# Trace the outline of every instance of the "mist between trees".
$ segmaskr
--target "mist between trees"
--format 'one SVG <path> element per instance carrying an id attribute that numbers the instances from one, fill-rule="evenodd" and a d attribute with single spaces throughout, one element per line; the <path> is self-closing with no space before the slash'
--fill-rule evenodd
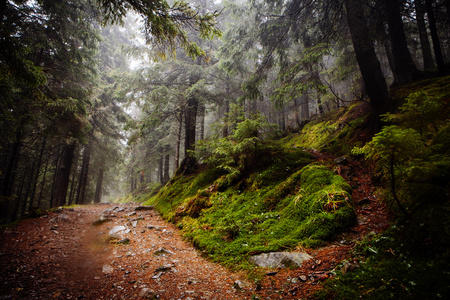
<path id="1" fill-rule="evenodd" d="M 98 0 L 60 1 L 5 1 L 0 2 L 0 98 L 0 198 L 1 223 L 11 222 L 19 217 L 56 206 L 108 201 L 135 190 L 156 188 L 168 182 L 176 169 L 187 173 L 195 161 L 195 144 L 200 140 L 231 136 L 240 121 L 262 118 L 269 124 L 254 134 L 261 138 L 272 137 L 286 131 L 296 131 L 310 120 L 355 101 L 370 101 L 375 127 L 379 115 L 394 109 L 398 105 L 389 98 L 389 86 L 402 84 L 437 73 L 444 76 L 449 55 L 450 0 L 367 1 L 352 0 L 236 1 L 191 1 L 187 2 Z"/>

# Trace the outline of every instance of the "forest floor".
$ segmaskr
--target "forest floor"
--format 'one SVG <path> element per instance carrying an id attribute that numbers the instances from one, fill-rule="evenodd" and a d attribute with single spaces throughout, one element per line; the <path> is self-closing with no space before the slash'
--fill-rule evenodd
<path id="1" fill-rule="evenodd" d="M 385 205 L 375 198 L 370 174 L 359 162 L 348 159 L 343 163 L 336 166 L 335 171 L 346 179 L 353 187 L 353 199 L 357 213 L 357 221 L 353 227 L 341 233 L 325 247 L 314 250 L 304 249 L 314 257 L 304 263 L 300 269 L 265 270 L 265 276 L 255 284 L 248 279 L 244 273 L 234 273 L 202 257 L 188 242 L 184 241 L 177 228 L 164 221 L 155 210 L 141 210 L 139 204 L 101 204 L 59 209 L 38 218 L 28 219 L 0 231 L 0 299 L 288 299 L 310 298 L 321 286 L 325 279 L 333 275 L 332 271 L 342 266 L 341 261 L 350 259 L 350 253 L 356 242 L 370 232 L 379 232 L 388 227 L 391 218 Z M 110 240 L 108 233 L 116 226 L 125 226 L 129 231 L 117 240 Z M 333 157 L 313 152 L 317 160 L 333 161 Z M 124 243 L 117 243 L 122 238 L 127 238 Z"/>

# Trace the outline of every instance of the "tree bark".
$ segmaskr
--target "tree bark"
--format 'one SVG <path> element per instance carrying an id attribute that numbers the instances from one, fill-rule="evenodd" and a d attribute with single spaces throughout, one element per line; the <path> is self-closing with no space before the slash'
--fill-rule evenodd
<path id="1" fill-rule="evenodd" d="M 443 76 L 446 74 L 446 70 L 440 42 L 437 30 L 436 20 L 433 7 L 433 1 L 431 0 L 425 0 L 425 3 L 428 17 L 429 23 L 430 32 L 433 44 L 433 47 L 437 65 L 438 66 L 438 70 L 441 76 Z"/>
<path id="2" fill-rule="evenodd" d="M 12 194 L 16 176 L 16 171 L 20 155 L 22 144 L 22 131 L 20 128 L 16 134 L 16 137 L 11 149 L 8 162 L 6 169 L 5 174 L 3 181 L 2 192 L 2 196 L 10 197 Z"/>
<path id="3" fill-rule="evenodd" d="M 388 26 L 389 37 L 390 37 L 394 67 L 393 71 L 394 77 L 394 84 L 402 84 L 407 83 L 419 78 L 420 75 L 411 56 L 408 46 L 400 11 L 399 3 L 395 0 L 383 0 L 384 13 Z"/>
<path id="4" fill-rule="evenodd" d="M 22 200 L 22 204 L 21 211 L 20 215 L 23 216 L 27 213 L 27 204 L 30 202 L 28 201 L 30 194 L 31 190 L 34 176 L 34 172 L 36 165 L 36 164 L 34 161 L 30 169 L 27 168 L 26 170 L 29 174 L 29 176 L 27 184 L 27 188 L 24 196 Z M 31 204 L 28 210 L 29 211 L 31 211 Z"/>
<path id="5" fill-rule="evenodd" d="M 159 170 L 158 168 L 159 176 L 159 180 L 161 184 L 164 184 L 163 167 L 163 155 L 161 155 L 159 162 Z"/>
<path id="6" fill-rule="evenodd" d="M 37 207 L 40 208 L 43 192 L 45 184 L 46 178 L 48 167 L 48 159 L 45 165 L 45 166 L 45 167 L 41 184 L 41 186 L 37 202 Z"/>
<path id="7" fill-rule="evenodd" d="M 196 126 L 198 106 L 198 100 L 192 96 L 188 98 L 187 103 L 185 118 L 185 155 L 186 157 L 190 155 L 189 152 L 191 150 L 195 150 L 196 134 Z"/>
<path id="8" fill-rule="evenodd" d="M 178 169 L 179 165 L 180 158 L 181 140 L 182 134 L 183 116 L 183 112 L 184 111 L 180 110 L 179 118 L 178 119 L 179 123 L 177 133 L 176 147 L 175 160 L 175 170 Z"/>
<path id="9" fill-rule="evenodd" d="M 430 70 L 434 68 L 434 64 L 432 54 L 430 43 L 428 37 L 425 20 L 425 8 L 422 2 L 424 0 L 414 0 L 415 9 L 416 13 L 416 19 L 421 47 L 422 53 L 423 58 L 424 70 Z"/>
<path id="10" fill-rule="evenodd" d="M 65 204 L 66 197 L 70 178 L 72 163 L 73 165 L 74 153 L 76 147 L 76 143 L 65 145 L 62 155 L 63 155 L 62 159 L 62 163 L 57 172 L 55 189 L 54 196 L 54 206 L 60 206 Z"/>
<path id="11" fill-rule="evenodd" d="M 378 58 L 377 58 L 364 15 L 362 4 L 359 0 L 346 0 L 344 2 L 347 12 L 348 23 L 356 56 L 365 86 L 366 92 L 370 98 L 371 103 L 373 110 L 376 115 L 379 115 L 388 111 L 392 108 L 392 104 L 389 99 L 388 94 L 388 89 Z"/>
<path id="12" fill-rule="evenodd" d="M 86 146 L 83 153 L 82 167 L 80 173 L 80 177 L 78 185 L 78 189 L 77 193 L 76 202 L 78 204 L 86 204 L 86 191 L 88 179 L 89 172 L 89 168 L 91 152 L 91 145 L 92 147 L 91 140 Z"/>
<path id="13" fill-rule="evenodd" d="M 169 182 L 170 178 L 169 172 L 170 162 L 170 155 L 169 153 L 170 149 L 170 145 L 166 145 L 164 150 L 165 154 L 164 159 L 164 174 L 163 178 L 164 184 L 168 182 Z"/>
<path id="14" fill-rule="evenodd" d="M 38 183 L 39 173 L 41 168 L 44 151 L 46 143 L 46 139 L 44 136 L 43 140 L 40 153 L 37 164 L 35 177 L 35 181 L 33 185 L 33 189 L 31 194 L 30 203 L 30 208 L 34 207 L 33 206 L 35 195 Z"/>
<path id="15" fill-rule="evenodd" d="M 102 185 L 103 183 L 104 169 L 102 165 L 99 170 L 99 173 L 97 179 L 96 189 L 94 199 L 94 203 L 99 203 L 101 202 L 102 192 Z"/>

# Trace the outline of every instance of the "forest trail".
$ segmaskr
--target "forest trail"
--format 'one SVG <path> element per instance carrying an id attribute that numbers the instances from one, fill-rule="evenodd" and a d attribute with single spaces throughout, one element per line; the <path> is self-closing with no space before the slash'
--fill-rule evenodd
<path id="1" fill-rule="evenodd" d="M 357 241 L 370 232 L 380 232 L 388 226 L 390 217 L 385 205 L 374 196 L 370 172 L 359 162 L 348 159 L 341 161 L 330 155 L 318 153 L 312 153 L 318 161 L 335 165 L 335 172 L 344 177 L 353 187 L 352 196 L 357 214 L 357 222 L 353 227 L 339 234 L 325 247 L 316 250 L 304 249 L 314 257 L 296 269 L 265 270 L 266 274 L 256 283 L 250 283 L 243 274 L 236 274 L 203 258 L 190 244 L 183 240 L 177 228 L 163 220 L 155 210 L 141 207 L 137 204 L 102 204 L 60 209 L 38 218 L 28 219 L 0 233 L 0 299 L 297 299 L 310 297 L 345 259 L 350 259 L 349 253 Z M 109 239 L 110 230 L 124 226 L 114 242 Z M 125 239 L 123 244 L 116 242 Z M 350 263 L 349 268 L 356 267 Z"/>
<path id="2" fill-rule="evenodd" d="M 166 222 L 153 210 L 138 210 L 138 204 L 100 204 L 59 210 L 39 218 L 28 219 L 2 232 L 0 239 L 0 299 L 153 299 L 155 295 L 160 299 L 244 299 L 250 297 L 245 292 L 236 290 L 233 286 L 237 280 L 244 282 L 242 278 L 220 266 L 207 261 L 199 255 L 195 249 L 182 239 L 173 225 Z M 127 245 L 108 242 L 108 234 L 114 226 L 126 226 L 130 231 L 124 235 L 131 241 Z M 108 221 L 96 226 L 92 223 L 99 219 L 103 215 Z"/>

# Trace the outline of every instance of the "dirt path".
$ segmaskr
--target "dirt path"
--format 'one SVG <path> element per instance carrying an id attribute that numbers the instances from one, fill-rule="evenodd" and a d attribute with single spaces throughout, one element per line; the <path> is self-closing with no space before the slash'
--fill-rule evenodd
<path id="1" fill-rule="evenodd" d="M 28 219 L 0 233 L 0 300 L 5 299 L 292 299 L 311 298 L 312 294 L 320 288 L 325 279 L 333 276 L 333 272 L 344 259 L 350 259 L 349 254 L 356 242 L 369 232 L 379 232 L 389 226 L 390 217 L 384 204 L 374 196 L 370 173 L 361 163 L 349 159 L 335 166 L 335 171 L 346 179 L 353 187 L 353 199 L 358 218 L 354 226 L 336 236 L 327 247 L 308 251 L 314 258 L 304 263 L 301 268 L 270 270 L 256 283 L 246 282 L 245 277 L 231 272 L 202 258 L 193 247 L 182 239 L 174 226 L 165 222 L 155 210 L 138 210 L 136 204 L 103 204 L 66 209 L 35 219 Z M 108 233 L 116 226 L 125 226 L 128 232 L 118 239 L 128 238 L 130 243 L 120 244 L 108 242 Z M 318 160 L 330 165 L 335 164 L 335 157 L 326 154 L 314 153 Z M 109 221 L 93 227 L 93 221 L 99 220 L 101 215 Z"/>
<path id="2" fill-rule="evenodd" d="M 152 299 L 156 297 L 160 299 L 243 299 L 250 298 L 249 292 L 239 291 L 233 288 L 235 281 L 243 279 L 220 266 L 209 262 L 199 256 L 191 246 L 182 240 L 174 227 L 163 221 L 154 210 L 136 210 L 137 204 L 103 204 L 62 210 L 40 218 L 26 220 L 0 234 L 0 299 Z M 108 232 L 117 225 L 126 226 L 130 231 L 125 236 L 130 240 L 129 244 L 111 244 L 108 240 Z M 111 220 L 98 226 L 91 226 L 102 215 Z"/>

